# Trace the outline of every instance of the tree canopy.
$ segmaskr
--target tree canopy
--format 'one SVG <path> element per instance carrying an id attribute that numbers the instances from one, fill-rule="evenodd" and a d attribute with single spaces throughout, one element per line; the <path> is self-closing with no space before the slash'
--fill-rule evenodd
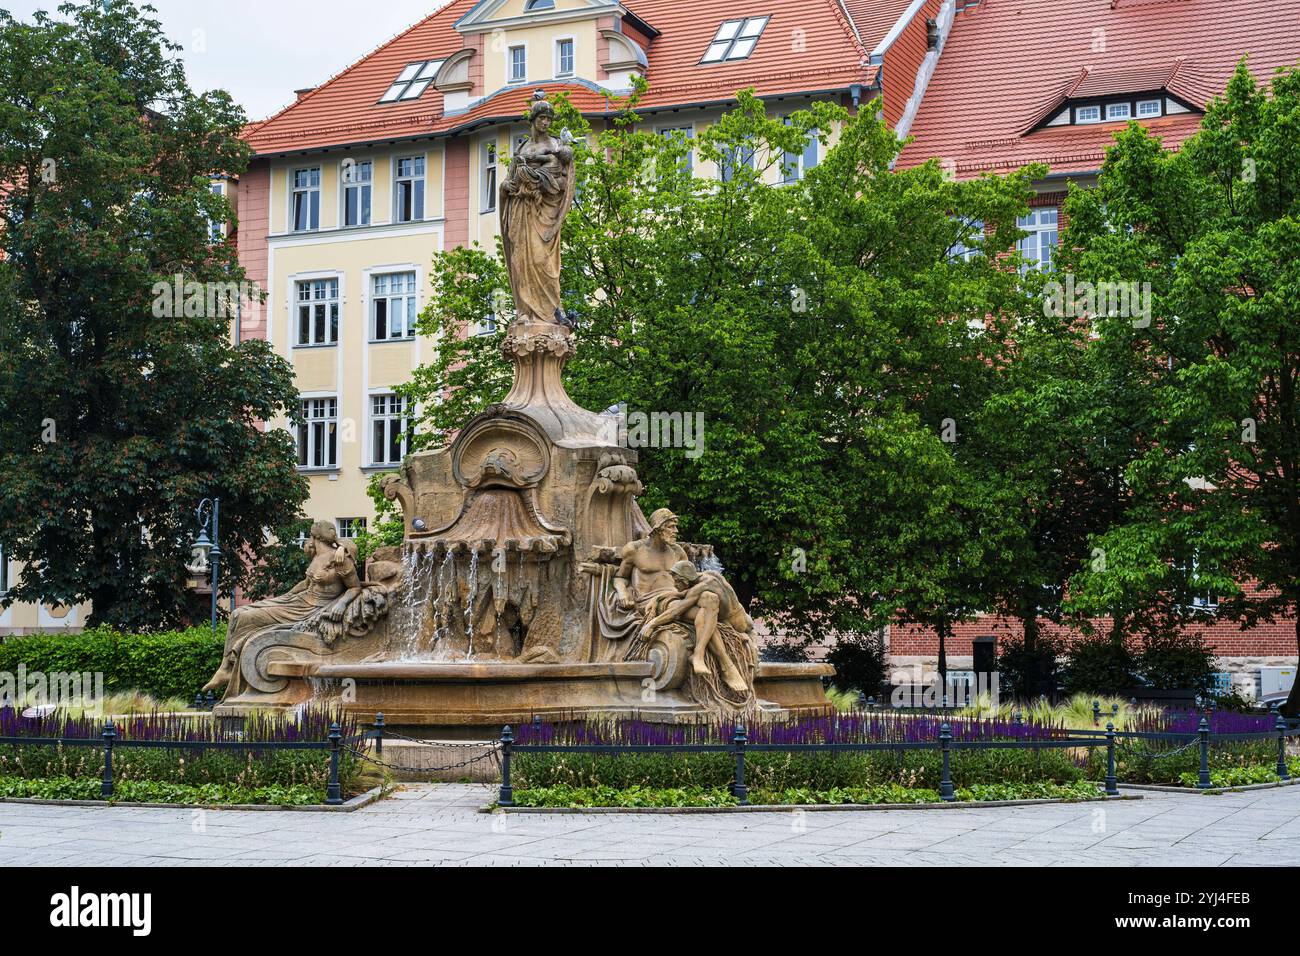
<path id="1" fill-rule="evenodd" d="M 97 4 L 64 5 L 65 21 L 39 13 L 27 24 L 0 10 L 0 324 L 0 544 L 24 568 L 5 601 L 92 602 L 92 622 L 137 627 L 173 623 L 183 612 L 195 507 L 204 496 L 222 497 L 223 589 L 243 583 L 263 546 L 266 529 L 290 522 L 307 496 L 287 432 L 259 429 L 258 423 L 297 412 L 292 369 L 261 340 L 231 344 L 231 321 L 244 277 L 232 245 L 213 236 L 212 223 L 233 222 L 230 204 L 210 188 L 214 178 L 238 175 L 247 165 L 248 147 L 239 139 L 245 117 L 225 93 L 194 94 L 160 25 L 130 4 L 114 4 L 107 13 Z"/>
<path id="2" fill-rule="evenodd" d="M 1038 170 L 955 183 L 935 163 L 899 172 L 891 168 L 901 143 L 869 105 L 853 116 L 826 102 L 776 118 L 749 92 L 740 93 L 738 107 L 692 141 L 640 129 L 633 98 L 617 121 L 596 132 L 561 98 L 556 123 L 576 137 L 578 198 L 565 226 L 563 288 L 577 327 L 578 353 L 565 374 L 569 394 L 587 408 L 703 415 L 703 449 L 639 448 L 646 508 L 668 505 L 680 512 L 685 536 L 714 544 L 750 610 L 798 637 L 878 626 L 900 609 L 925 624 L 959 619 L 982 607 L 985 567 L 1005 559 L 1007 488 L 987 467 L 956 452 L 1007 359 L 1002 330 L 1027 307 L 1018 276 L 992 253 L 1012 246 Z M 498 258 L 478 246 L 439 253 L 433 264 L 434 293 L 420 330 L 442 340 L 436 360 L 417 371 L 407 393 L 424 407 L 425 441 L 443 441 L 470 416 L 503 396 L 510 377 L 495 335 L 463 335 L 490 316 L 509 319 L 508 284 Z M 799 179 L 783 173 L 811 136 L 819 140 L 823 160 Z M 730 176 L 706 179 L 692 174 L 700 161 L 726 166 Z"/>

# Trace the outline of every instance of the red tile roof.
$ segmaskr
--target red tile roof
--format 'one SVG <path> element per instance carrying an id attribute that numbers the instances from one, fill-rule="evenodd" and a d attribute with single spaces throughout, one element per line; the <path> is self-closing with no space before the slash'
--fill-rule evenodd
<path id="1" fill-rule="evenodd" d="M 845 0 L 844 5 L 857 29 L 865 48 L 870 52 L 885 38 L 896 23 L 910 7 L 913 0 Z"/>
<path id="2" fill-rule="evenodd" d="M 770 0 L 711 0 L 707 4 L 677 0 L 635 0 L 628 9 L 660 32 L 648 50 L 650 91 L 641 104 L 646 110 L 730 100 L 738 89 L 753 87 L 763 96 L 838 90 L 870 82 L 866 58 L 871 48 L 860 41 L 839 0 Z M 523 114 L 525 95 L 534 88 L 501 90 L 466 113 L 444 115 L 442 94 L 432 87 L 415 102 L 377 105 L 380 98 L 408 63 L 446 57 L 462 48 L 462 38 L 453 25 L 475 5 L 475 0 L 454 0 L 269 119 L 250 126 L 249 141 L 256 152 L 263 155 L 454 132 L 488 120 L 514 121 Z M 719 27 L 725 20 L 764 15 L 771 17 L 751 56 L 747 60 L 703 66 L 699 63 Z M 581 84 L 565 86 L 583 111 L 601 113 L 609 110 L 604 93 Z M 894 10 L 902 0 L 855 0 L 855 7 Z"/>
<path id="3" fill-rule="evenodd" d="M 1252 70 L 1263 79 L 1279 67 L 1300 64 L 1300 23 L 1294 0 L 987 0 L 957 16 L 911 131 L 915 141 L 905 149 L 898 164 L 910 167 L 933 157 L 955 162 L 958 178 L 968 178 L 987 171 L 1006 172 L 1035 161 L 1049 162 L 1054 172 L 1088 172 L 1098 168 L 1121 123 L 1037 128 L 1071 97 L 1165 90 L 1199 108 L 1224 88 L 1239 59 L 1248 55 Z M 1175 147 L 1198 129 L 1200 114 L 1191 112 L 1143 122 L 1168 144 Z"/>

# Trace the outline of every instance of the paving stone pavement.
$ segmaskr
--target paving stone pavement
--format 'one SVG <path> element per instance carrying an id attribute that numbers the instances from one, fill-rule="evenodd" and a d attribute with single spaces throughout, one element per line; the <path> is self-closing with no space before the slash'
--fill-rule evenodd
<path id="1" fill-rule="evenodd" d="M 0 866 L 340 866 L 725 865 L 729 866 L 888 865 L 925 866 L 1219 866 L 1300 865 L 1300 786 L 1214 796 L 1148 793 L 1139 801 L 968 809 L 700 814 L 487 814 L 479 811 L 493 798 L 493 788 L 476 785 L 412 785 L 352 814 L 0 804 Z"/>

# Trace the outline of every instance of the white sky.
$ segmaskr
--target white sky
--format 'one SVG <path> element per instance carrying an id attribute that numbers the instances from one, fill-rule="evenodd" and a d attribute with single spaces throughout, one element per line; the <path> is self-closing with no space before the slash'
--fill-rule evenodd
<path id="1" fill-rule="evenodd" d="M 184 47 L 182 55 L 191 85 L 198 91 L 224 87 L 245 108 L 250 119 L 263 119 L 294 100 L 294 89 L 318 85 L 410 25 L 446 4 L 447 0 L 211 0 L 151 0 L 157 18 L 172 41 Z M 24 21 L 40 8 L 55 14 L 61 0 L 0 0 L 0 6 Z"/>

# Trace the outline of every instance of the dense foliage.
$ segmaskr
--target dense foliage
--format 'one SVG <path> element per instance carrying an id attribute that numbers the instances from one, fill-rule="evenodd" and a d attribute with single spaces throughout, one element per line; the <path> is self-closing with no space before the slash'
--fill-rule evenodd
<path id="1" fill-rule="evenodd" d="M 214 634 L 207 626 L 187 630 L 137 634 L 120 633 L 109 628 L 94 628 L 77 634 L 49 634 L 10 639 L 0 644 L 0 672 L 17 675 L 20 664 L 30 674 L 103 674 L 104 691 L 136 690 L 148 693 L 159 699 L 174 698 L 190 699 L 220 665 L 225 636 L 223 627 Z"/>
<path id="2" fill-rule="evenodd" d="M 158 23 L 131 3 L 64 5 L 62 19 L 39 12 L 26 24 L 0 9 L 0 340 L 0 544 L 23 568 L 3 602 L 91 603 L 91 622 L 129 628 L 174 626 L 185 617 L 191 537 L 196 533 L 195 507 L 205 496 L 222 498 L 223 591 L 244 584 L 265 543 L 265 531 L 294 518 L 307 494 L 288 432 L 258 424 L 298 412 L 292 368 L 263 340 L 230 341 L 237 310 L 260 307 L 261 293 L 248 287 L 233 244 L 213 237 L 212 224 L 233 223 L 231 205 L 211 190 L 212 181 L 244 171 L 250 150 L 240 137 L 246 117 L 224 92 L 197 94 L 188 87 L 182 63 Z"/>
<path id="3" fill-rule="evenodd" d="M 690 142 L 642 130 L 632 110 L 596 133 L 566 101 L 557 103 L 557 125 L 576 135 L 578 199 L 565 227 L 563 290 L 577 324 L 578 353 L 565 374 L 569 394 L 585 408 L 703 415 L 703 448 L 640 447 L 645 510 L 667 504 L 681 514 L 684 537 L 714 543 L 749 610 L 799 638 L 827 631 L 863 634 L 901 608 L 918 620 L 955 619 L 980 605 L 981 574 L 1007 557 L 1001 542 L 1013 528 L 999 514 L 1010 491 L 995 471 L 953 452 L 1005 358 L 998 336 L 972 334 L 972 324 L 997 323 L 1024 310 L 1024 296 L 1014 270 L 1000 267 L 992 255 L 961 256 L 958 247 L 1001 249 L 1013 246 L 1035 170 L 961 183 L 947 180 L 937 164 L 892 172 L 900 142 L 869 106 L 850 119 L 839 105 L 818 103 L 783 118 L 766 114 L 763 102 L 741 91 L 738 108 Z M 408 393 L 423 404 L 430 441 L 441 441 L 471 416 L 502 397 L 510 376 L 495 335 L 463 337 L 489 315 L 509 319 L 504 268 L 489 250 L 471 246 L 438 254 L 432 268 L 434 293 L 420 330 L 445 342 L 433 363 L 418 370 Z M 823 142 L 824 159 L 798 183 L 773 186 L 774 172 L 813 135 Z M 739 152 L 756 157 L 724 182 L 691 174 L 694 164 L 719 162 Z M 833 149 L 825 131 L 841 127 Z"/>
<path id="4" fill-rule="evenodd" d="M 1300 362 L 1300 334 L 1295 305 L 1300 285 L 1300 70 L 1279 71 L 1266 86 L 1258 83 L 1242 63 L 1223 96 L 1209 104 L 1199 133 L 1173 152 L 1163 149 L 1158 139 L 1132 123 L 1108 154 L 1095 190 L 1074 190 L 1068 203 L 1069 226 L 1063 237 L 1062 261 L 1082 281 L 1117 280 L 1148 285 L 1153 299 L 1149 324 L 1116 312 L 1091 316 L 1098 354 L 1140 390 L 1150 431 L 1123 473 L 1134 507 L 1094 541 L 1106 560 L 1083 570 L 1074 584 L 1074 602 L 1081 610 L 1106 613 L 1125 608 L 1134 617 L 1158 617 L 1168 604 L 1184 612 L 1198 596 L 1219 596 L 1218 616 L 1248 625 L 1295 613 L 1300 593 L 1300 417 L 1296 415 Z M 1285 709 L 1300 714 L 1299 683 Z"/>

